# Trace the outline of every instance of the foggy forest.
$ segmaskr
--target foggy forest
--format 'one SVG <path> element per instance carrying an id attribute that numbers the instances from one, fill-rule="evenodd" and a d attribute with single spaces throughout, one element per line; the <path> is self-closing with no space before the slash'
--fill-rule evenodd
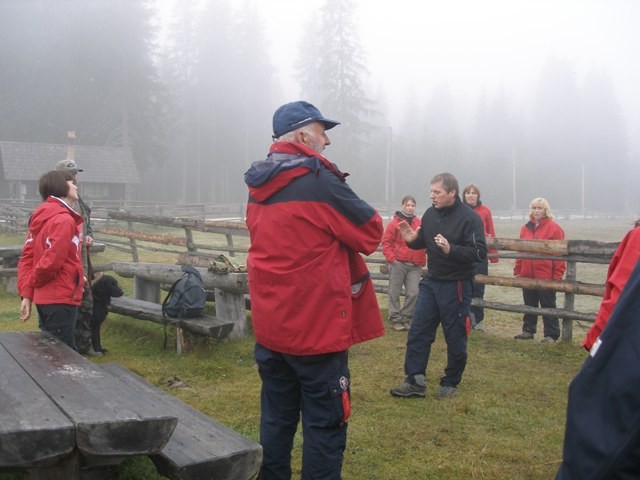
<path id="1" fill-rule="evenodd" d="M 386 61 L 368 41 L 363 19 L 369 12 L 368 2 L 352 0 L 324 0 L 301 2 L 309 13 L 303 17 L 285 1 L 212 0 L 169 2 L 142 0 L 0 0 L 0 141 L 65 144 L 67 130 L 77 131 L 77 144 L 130 147 L 142 180 L 135 193 L 137 199 L 162 202 L 222 204 L 247 201 L 243 175 L 253 161 L 265 158 L 271 141 L 271 121 L 274 110 L 283 103 L 303 99 L 315 104 L 325 116 L 342 123 L 328 133 L 332 142 L 324 154 L 350 175 L 348 182 L 359 195 L 374 204 L 398 204 L 405 194 L 417 196 L 420 211 L 427 207 L 429 179 L 439 172 L 452 172 L 463 185 L 472 182 L 481 186 L 483 200 L 494 210 L 525 209 L 532 197 L 546 197 L 554 209 L 637 214 L 640 210 L 640 156 L 636 114 L 637 99 L 617 85 L 621 70 L 613 72 L 599 62 L 584 66 L 558 48 L 545 50 L 526 90 L 503 79 L 490 83 L 468 76 L 464 79 L 477 87 L 463 94 L 427 53 L 446 46 L 404 37 L 405 47 L 391 47 Z M 616 51 L 631 62 L 637 62 L 638 38 L 625 38 L 625 26 L 597 24 L 593 31 L 618 32 Z M 627 1 L 592 2 L 619 11 L 623 19 L 627 5 L 635 15 L 640 10 Z M 400 14 L 377 26 L 383 36 L 391 29 L 404 29 Z M 405 48 L 415 49 L 410 69 L 393 62 Z M 424 22 L 437 15 L 433 1 L 418 2 Z M 388 86 L 401 76 L 406 82 L 401 97 Z M 456 15 L 465 20 L 465 1 L 459 3 Z M 455 31 L 457 22 L 443 25 L 444 31 Z M 423 69 L 425 77 L 411 78 L 418 67 Z M 396 76 L 383 82 L 384 69 Z M 283 36 L 277 41 L 270 37 L 275 30 Z M 510 22 L 508 16 L 497 16 L 497 22 Z M 400 0 L 397 9 L 413 4 Z M 526 61 L 527 51 L 520 52 L 519 59 Z M 397 3 L 384 2 L 391 10 Z M 288 48 L 277 50 L 278 41 Z"/>

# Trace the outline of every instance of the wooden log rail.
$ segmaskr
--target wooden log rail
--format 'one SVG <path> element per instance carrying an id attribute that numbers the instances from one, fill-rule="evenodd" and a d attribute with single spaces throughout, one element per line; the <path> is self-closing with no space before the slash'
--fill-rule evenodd
<path id="1" fill-rule="evenodd" d="M 554 290 L 558 292 L 588 295 L 602 297 L 605 289 L 603 285 L 589 284 L 576 281 L 573 282 L 565 280 L 544 280 L 529 278 L 520 278 L 492 276 L 479 274 L 475 276 L 475 282 L 487 285 L 492 285 L 539 290 Z"/>
<path id="2" fill-rule="evenodd" d="M 153 263 L 112 262 L 112 267 L 115 273 L 128 278 L 137 277 L 151 280 L 156 283 L 171 284 L 182 276 L 181 265 L 176 265 Z M 205 268 L 200 267 L 196 267 L 202 277 L 206 289 L 222 289 L 229 293 L 244 295 L 249 292 L 248 287 L 247 273 L 229 273 L 220 275 L 210 272 Z"/>
<path id="3" fill-rule="evenodd" d="M 103 227 L 95 229 L 100 233 L 107 235 L 125 237 L 131 239 L 139 240 L 167 245 L 173 245 L 187 247 L 187 243 L 186 238 L 169 235 L 163 235 L 153 234 L 146 232 L 139 232 L 122 229 L 116 229 Z"/>
<path id="4" fill-rule="evenodd" d="M 142 215 L 136 215 L 125 212 L 113 211 L 109 212 L 109 219 L 129 222 L 142 223 L 160 226 L 179 228 L 188 228 L 192 230 L 211 233 L 216 233 L 226 235 L 249 236 L 248 229 L 244 223 L 240 222 L 211 220 L 204 220 L 174 217 L 165 217 Z"/>
<path id="5" fill-rule="evenodd" d="M 486 238 L 488 248 L 493 249 L 514 251 L 521 252 L 528 252 L 543 253 L 551 255 L 562 255 L 579 254 L 587 256 L 607 256 L 611 257 L 619 244 L 618 242 L 602 242 L 586 240 L 551 240 L 529 239 L 514 239 L 494 237 Z"/>
<path id="6" fill-rule="evenodd" d="M 12 246 L 4 246 L 0 247 L 0 258 L 2 261 L 2 269 L 0 269 L 0 278 L 2 278 L 6 289 L 9 293 L 17 293 L 17 268 L 19 259 L 22 254 L 22 245 L 16 245 Z M 90 247 L 90 252 L 93 253 L 103 252 L 105 249 L 105 243 L 97 242 Z M 96 265 L 94 269 L 95 272 L 103 270 L 105 268 Z"/>
<path id="7" fill-rule="evenodd" d="M 187 218 L 138 215 L 120 211 L 113 211 L 108 214 L 110 219 L 121 221 L 126 221 L 129 226 L 129 233 L 118 232 L 117 235 L 129 237 L 132 256 L 134 261 L 138 260 L 136 239 L 151 241 L 148 236 L 139 232 L 133 232 L 133 223 L 141 223 L 164 227 L 183 228 L 186 237 L 184 243 L 179 241 L 178 245 L 187 247 L 188 251 L 195 252 L 199 249 L 225 251 L 233 257 L 237 251 L 247 251 L 234 247 L 233 236 L 249 237 L 247 226 L 242 222 L 238 222 L 218 220 L 203 220 Z M 226 248 L 215 247 L 210 245 L 198 245 L 193 242 L 193 231 L 197 231 L 224 235 L 227 242 Z M 169 244 L 169 239 L 164 239 L 159 243 Z"/>

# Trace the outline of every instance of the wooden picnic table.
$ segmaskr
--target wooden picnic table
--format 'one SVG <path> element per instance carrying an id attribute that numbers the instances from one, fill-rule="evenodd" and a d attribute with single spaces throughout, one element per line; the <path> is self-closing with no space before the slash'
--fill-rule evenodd
<path id="1" fill-rule="evenodd" d="M 117 464 L 130 456 L 159 454 L 168 442 L 177 424 L 177 416 L 167 415 L 167 409 L 156 398 L 107 373 L 97 365 L 86 359 L 47 332 L 10 332 L 0 334 L 0 472 L 27 470 L 30 479 L 73 480 L 85 478 L 92 468 Z"/>

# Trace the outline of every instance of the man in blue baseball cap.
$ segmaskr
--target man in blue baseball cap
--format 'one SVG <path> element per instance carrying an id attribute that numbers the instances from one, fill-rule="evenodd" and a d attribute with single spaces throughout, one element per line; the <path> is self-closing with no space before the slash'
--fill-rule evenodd
<path id="1" fill-rule="evenodd" d="M 354 344 L 381 336 L 384 330 L 373 284 L 361 254 L 370 255 L 379 246 L 383 231 L 381 218 L 376 210 L 358 197 L 346 183 L 344 174 L 321 154 L 330 143 L 326 132 L 340 123 L 325 118 L 316 107 L 304 100 L 285 104 L 276 110 L 273 119 L 273 143 L 267 158 L 253 163 L 245 175 L 249 193 L 246 218 L 251 240 L 247 262 L 254 332 L 256 340 L 255 356 L 262 382 L 260 433 L 263 455 L 260 480 L 292 478 L 291 453 L 298 424 L 302 416 L 303 439 L 302 452 L 302 479 L 340 479 L 350 411 L 350 375 L 348 365 L 348 348 Z"/>
<path id="2" fill-rule="evenodd" d="M 273 119 L 273 140 L 277 139 L 285 134 L 315 122 L 319 122 L 323 124 L 326 131 L 341 123 L 333 120 L 326 119 L 316 107 L 305 101 L 294 101 L 286 104 L 278 108 L 274 114 Z"/>

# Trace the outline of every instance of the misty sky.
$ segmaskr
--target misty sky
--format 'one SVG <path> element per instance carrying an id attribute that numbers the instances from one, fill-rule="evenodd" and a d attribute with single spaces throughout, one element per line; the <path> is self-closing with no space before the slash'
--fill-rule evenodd
<path id="1" fill-rule="evenodd" d="M 479 91 L 494 95 L 501 88 L 518 104 L 527 107 L 546 59 L 553 55 L 570 60 L 574 66 L 578 85 L 590 69 L 602 69 L 608 73 L 614 84 L 616 94 L 629 124 L 630 147 L 636 155 L 640 150 L 640 55 L 640 0 L 621 0 L 357 0 L 361 40 L 367 54 L 370 76 L 368 80 L 372 92 L 385 94 L 383 108 L 389 108 L 392 123 L 411 100 L 428 98 L 435 86 L 448 85 L 458 107 L 470 114 L 476 108 Z M 267 35 L 270 40 L 271 61 L 280 73 L 286 96 L 282 102 L 298 98 L 298 87 L 292 76 L 292 64 L 299 55 L 298 44 L 309 19 L 318 14 L 320 0 L 268 0 L 255 3 L 263 13 Z M 174 4 L 176 0 L 156 0 L 165 5 Z M 245 0 L 237 0 L 238 9 L 246 4 Z"/>

